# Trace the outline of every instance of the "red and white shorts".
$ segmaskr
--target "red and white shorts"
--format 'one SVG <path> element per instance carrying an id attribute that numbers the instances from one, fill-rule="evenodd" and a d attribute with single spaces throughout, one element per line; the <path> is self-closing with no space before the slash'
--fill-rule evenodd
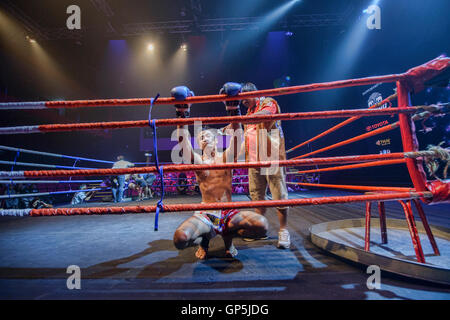
<path id="1" fill-rule="evenodd" d="M 210 234 L 211 238 L 218 234 L 222 235 L 227 233 L 228 224 L 232 217 L 236 214 L 240 212 L 239 210 L 235 209 L 229 209 L 231 210 L 211 211 L 196 211 L 193 215 L 211 227 L 212 229 Z"/>

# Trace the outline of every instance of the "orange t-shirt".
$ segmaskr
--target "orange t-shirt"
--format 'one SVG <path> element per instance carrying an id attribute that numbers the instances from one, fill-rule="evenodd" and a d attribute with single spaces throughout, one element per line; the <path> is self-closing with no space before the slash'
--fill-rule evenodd
<path id="1" fill-rule="evenodd" d="M 246 141 L 245 145 L 246 151 L 246 161 L 259 161 L 258 134 L 258 130 L 261 126 L 261 124 L 247 124 L 245 131 Z M 271 114 L 276 114 L 280 113 L 280 109 L 276 101 L 272 98 L 260 97 L 257 101 L 255 107 L 251 110 L 247 110 L 247 115 L 251 115 L 257 112 L 264 110 Z M 268 132 L 268 139 L 272 140 L 271 143 L 275 142 L 275 137 L 272 137 L 270 130 L 273 129 L 279 129 L 280 133 L 278 140 L 279 147 L 284 150 L 280 150 L 280 156 L 285 155 L 284 144 L 279 140 L 283 139 L 283 135 L 280 123 L 277 121 L 272 124 L 271 128 L 267 128 Z M 270 143 L 265 145 L 270 146 Z"/>

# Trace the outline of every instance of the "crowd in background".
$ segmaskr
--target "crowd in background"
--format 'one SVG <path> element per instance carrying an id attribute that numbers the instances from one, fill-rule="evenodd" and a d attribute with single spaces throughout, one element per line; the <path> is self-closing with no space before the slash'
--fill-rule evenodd
<path id="1" fill-rule="evenodd" d="M 15 197 L 4 199 L 0 199 L 0 207 L 4 209 L 32 209 L 49 208 L 53 206 L 54 198 L 50 195 L 46 196 L 41 196 Z M 6 185 L 2 184 L 0 187 L 0 194 L 5 196 L 21 194 L 29 194 L 38 193 L 39 191 L 36 184 L 14 184 Z"/>
<path id="2" fill-rule="evenodd" d="M 198 187 L 195 175 L 193 171 L 184 173 L 182 178 L 180 178 L 178 173 L 164 173 L 165 192 L 177 194 L 182 193 L 192 194 L 199 193 Z M 233 169 L 232 188 L 232 192 L 235 194 L 248 194 L 249 191 L 248 186 L 248 169 Z M 293 184 L 288 184 L 288 191 L 291 192 L 301 191 L 306 189 L 300 185 L 296 185 L 297 182 L 315 183 L 319 183 L 319 175 L 315 174 L 298 175 L 292 174 L 287 174 L 287 182 Z M 160 196 L 160 179 L 158 176 L 154 181 L 152 188 Z M 185 185 L 188 187 L 181 189 L 184 191 L 180 192 L 180 185 Z"/>
<path id="3" fill-rule="evenodd" d="M 233 194 L 248 194 L 248 170 L 246 169 L 233 169 L 232 190 Z"/>
<path id="4" fill-rule="evenodd" d="M 185 173 L 164 173 L 164 193 L 185 194 L 192 194 L 199 193 L 199 188 L 197 184 L 196 179 L 194 172 L 190 171 Z M 154 180 L 153 188 L 158 195 L 162 194 L 161 193 L 161 180 L 159 176 Z"/>

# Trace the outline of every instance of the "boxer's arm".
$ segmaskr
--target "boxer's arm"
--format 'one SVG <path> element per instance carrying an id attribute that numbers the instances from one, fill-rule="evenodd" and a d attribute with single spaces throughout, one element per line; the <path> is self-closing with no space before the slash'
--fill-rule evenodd
<path id="1" fill-rule="evenodd" d="M 257 112 L 252 114 L 253 115 L 267 115 L 276 114 L 274 113 L 273 112 L 269 110 L 264 109 L 262 110 L 261 110 Z"/>
<path id="2" fill-rule="evenodd" d="M 84 200 L 85 201 L 89 201 L 97 192 L 97 190 L 89 192 L 88 193 L 88 194 Z"/>
<path id="3" fill-rule="evenodd" d="M 182 151 L 180 152 L 187 152 L 190 157 L 191 164 L 192 163 L 202 163 L 201 157 L 195 152 L 192 146 L 190 136 L 191 138 L 187 125 L 183 125 L 185 126 L 177 126 L 177 131 L 178 141 Z"/>
<path id="4" fill-rule="evenodd" d="M 177 126 L 177 133 L 178 141 L 182 151 L 180 152 L 187 152 L 190 162 L 197 163 L 201 163 L 201 157 L 195 153 L 190 140 L 190 136 L 188 126 L 184 125 L 185 126 Z M 190 89 L 185 86 L 174 87 L 171 91 L 171 96 L 175 98 L 175 100 L 180 101 L 184 101 L 187 97 L 194 96 L 194 93 Z M 176 109 L 176 118 L 188 118 L 190 115 L 190 104 L 181 103 L 174 105 Z M 183 159 L 185 156 L 183 154 Z"/>
<path id="5" fill-rule="evenodd" d="M 236 162 L 238 158 L 240 152 L 241 146 L 243 139 L 243 132 L 241 123 L 231 123 L 221 130 L 227 135 L 231 136 L 230 144 L 224 153 L 224 162 Z M 241 92 L 242 88 L 241 84 L 236 83 L 232 82 L 226 82 L 220 90 L 218 94 L 225 94 L 228 96 L 237 96 Z M 228 116 L 241 116 L 240 104 L 241 100 L 229 100 L 224 102 L 226 112 Z"/>
<path id="6" fill-rule="evenodd" d="M 244 132 L 240 123 L 235 123 L 234 126 L 233 126 L 225 131 L 230 137 L 231 135 L 230 143 L 227 149 L 225 150 L 224 155 L 224 162 L 237 162 L 238 159 L 242 149 L 244 138 Z"/>

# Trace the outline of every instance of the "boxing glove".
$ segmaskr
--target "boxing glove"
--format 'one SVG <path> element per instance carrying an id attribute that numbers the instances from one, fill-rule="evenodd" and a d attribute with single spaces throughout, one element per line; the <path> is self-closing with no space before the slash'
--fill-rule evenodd
<path id="1" fill-rule="evenodd" d="M 174 87 L 171 91 L 171 96 L 175 98 L 175 100 L 179 101 L 183 101 L 184 100 L 188 97 L 194 96 L 194 93 L 188 87 L 184 86 L 176 86 L 178 87 Z M 176 114 L 177 118 L 186 118 L 190 116 L 190 105 L 188 104 L 175 104 L 176 110 Z"/>
<path id="2" fill-rule="evenodd" d="M 241 91 L 242 87 L 241 84 L 232 82 L 228 82 L 223 85 L 224 86 L 220 89 L 219 94 L 225 94 L 229 96 L 234 96 L 238 95 Z M 241 115 L 240 106 L 239 107 L 240 101 L 241 100 L 233 100 L 229 101 L 224 101 L 225 107 L 226 105 L 226 110 L 228 115 L 231 116 Z"/>

